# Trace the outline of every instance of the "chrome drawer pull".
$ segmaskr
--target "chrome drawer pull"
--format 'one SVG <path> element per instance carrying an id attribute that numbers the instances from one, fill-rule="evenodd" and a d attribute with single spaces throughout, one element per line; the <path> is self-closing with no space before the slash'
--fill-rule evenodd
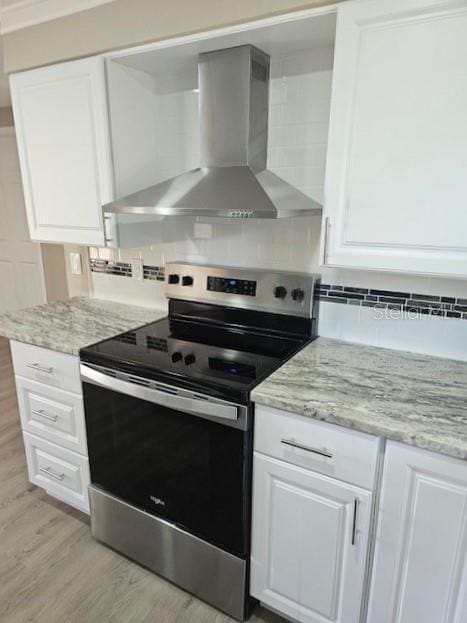
<path id="1" fill-rule="evenodd" d="M 30 412 L 35 415 L 36 415 L 53 422 L 56 422 L 58 418 L 58 415 L 53 415 L 49 414 L 42 410 L 34 410 L 34 409 Z"/>
<path id="2" fill-rule="evenodd" d="M 297 442 L 292 439 L 281 439 L 281 443 L 286 445 L 306 451 L 331 459 L 333 458 L 333 454 L 328 451 L 327 449 L 323 448 L 324 449 L 315 448 L 301 444 Z"/>
<path id="3" fill-rule="evenodd" d="M 39 468 L 39 471 L 54 479 L 58 481 L 63 481 L 65 477 L 65 474 L 56 474 L 53 472 L 51 467 L 44 468 L 40 467 L 42 468 Z"/>
<path id="4" fill-rule="evenodd" d="M 25 363 L 26 367 L 34 369 L 34 370 L 50 374 L 53 372 L 53 367 L 50 367 L 44 366 L 38 363 Z"/>

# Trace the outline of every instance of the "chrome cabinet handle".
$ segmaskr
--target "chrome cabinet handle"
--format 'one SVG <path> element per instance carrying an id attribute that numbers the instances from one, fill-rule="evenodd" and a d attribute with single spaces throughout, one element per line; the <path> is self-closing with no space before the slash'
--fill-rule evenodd
<path id="1" fill-rule="evenodd" d="M 333 458 L 333 454 L 331 453 L 325 448 L 320 449 L 305 445 L 302 444 L 292 439 L 281 439 L 281 443 L 289 446 L 303 450 L 309 452 L 331 459 Z"/>
<path id="2" fill-rule="evenodd" d="M 359 504 L 359 500 L 355 497 L 354 504 L 353 520 L 352 531 L 352 535 L 351 542 L 352 546 L 354 546 L 356 542 L 357 524 L 358 508 Z"/>
<path id="3" fill-rule="evenodd" d="M 38 363 L 25 363 L 26 367 L 31 368 L 35 370 L 50 374 L 53 372 L 53 367 L 50 367 L 44 366 Z"/>
<path id="4" fill-rule="evenodd" d="M 53 415 L 49 414 L 42 410 L 34 410 L 34 408 L 31 412 L 35 415 L 39 416 L 50 421 L 56 422 L 58 418 L 58 415 Z"/>
<path id="5" fill-rule="evenodd" d="M 43 467 L 39 468 L 39 471 L 56 480 L 60 482 L 64 480 L 65 476 L 65 474 L 56 474 L 52 471 L 52 467 L 41 468 Z"/>

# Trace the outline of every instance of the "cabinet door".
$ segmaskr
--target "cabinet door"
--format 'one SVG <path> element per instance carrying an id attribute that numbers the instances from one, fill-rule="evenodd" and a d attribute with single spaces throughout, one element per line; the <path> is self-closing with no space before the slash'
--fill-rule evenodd
<path id="1" fill-rule="evenodd" d="M 344 623 L 355 623 L 359 622 L 368 539 L 371 493 L 305 469 L 255 453 L 254 466 L 254 491 L 251 593 L 263 603 L 291 618 L 308 623 L 322 623 L 329 621 Z"/>
<path id="2" fill-rule="evenodd" d="M 324 250 L 324 263 L 329 265 L 467 277 L 467 71 L 467 3 L 463 0 L 366 0 L 339 4 L 338 11 L 332 101 L 326 179 Z"/>
<path id="3" fill-rule="evenodd" d="M 467 462 L 393 443 L 388 443 L 384 467 L 374 564 L 370 595 L 368 623 L 465 623 L 467 619 Z"/>
<path id="4" fill-rule="evenodd" d="M 102 59 L 94 57 L 12 75 L 10 80 L 26 206 L 31 239 L 40 241 L 74 243 L 86 245 L 104 245 L 103 222 L 101 204 L 112 200 L 112 179 L 104 67 Z"/>

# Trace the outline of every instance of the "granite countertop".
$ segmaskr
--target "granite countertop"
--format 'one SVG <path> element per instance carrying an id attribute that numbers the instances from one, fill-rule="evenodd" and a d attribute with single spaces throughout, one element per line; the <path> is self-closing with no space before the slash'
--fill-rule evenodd
<path id="1" fill-rule="evenodd" d="M 167 310 L 148 308 L 83 297 L 76 297 L 65 301 L 55 302 L 0 315 L 0 335 L 10 339 L 47 348 L 69 354 L 78 355 L 81 348 L 157 320 L 167 315 Z"/>
<path id="2" fill-rule="evenodd" d="M 251 397 L 257 403 L 361 431 L 467 460 L 467 362 L 463 362 L 376 347 L 372 347 L 326 338 L 319 338 L 301 351 L 255 389 Z"/>

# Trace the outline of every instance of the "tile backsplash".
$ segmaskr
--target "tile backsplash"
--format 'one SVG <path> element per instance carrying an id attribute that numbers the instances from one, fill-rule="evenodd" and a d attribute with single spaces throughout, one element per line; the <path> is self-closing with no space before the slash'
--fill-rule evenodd
<path id="1" fill-rule="evenodd" d="M 165 263 L 172 261 L 180 261 L 322 273 L 319 334 L 370 344 L 467 360 L 467 323 L 458 321 L 465 319 L 464 303 L 467 298 L 467 281 L 388 273 L 319 267 L 320 216 L 272 221 L 258 220 L 170 218 L 163 220 L 151 246 L 132 249 L 90 249 L 92 296 L 158 307 L 165 307 L 163 274 Z M 333 48 L 324 48 L 311 54 L 280 59 L 271 65 L 268 168 L 319 202 L 323 202 L 325 167 L 332 76 Z M 158 130 L 158 148 L 154 163 L 154 181 L 167 178 L 197 166 L 199 158 L 199 139 L 196 91 L 161 94 L 158 108 L 161 120 Z M 121 278 L 122 273 L 129 275 L 134 261 L 144 265 L 141 277 Z"/>
<path id="2" fill-rule="evenodd" d="M 164 266 L 166 262 L 174 260 L 303 271 L 312 271 L 317 269 L 321 218 L 316 216 L 274 221 L 172 218 L 162 221 L 156 238 L 151 246 L 135 249 L 90 249 L 91 259 L 131 264 L 132 260 L 142 260 L 145 266 Z M 324 178 L 332 77 L 333 47 L 325 47 L 314 52 L 275 60 L 271 66 L 269 125 L 268 167 L 275 173 L 317 201 L 323 202 Z M 159 116 L 157 148 L 154 161 L 154 181 L 165 179 L 197 166 L 199 161 L 198 94 L 192 90 L 162 94 L 156 98 Z M 136 284 L 119 282 L 117 289 L 108 284 L 115 279 L 109 271 L 94 271 L 90 274 L 94 296 L 118 296 L 120 301 L 130 294 L 143 304 L 152 304 L 162 295 L 158 283 L 148 284 L 146 278 Z M 208 222 L 211 226 L 208 236 L 204 231 L 198 238 L 195 225 Z"/>

